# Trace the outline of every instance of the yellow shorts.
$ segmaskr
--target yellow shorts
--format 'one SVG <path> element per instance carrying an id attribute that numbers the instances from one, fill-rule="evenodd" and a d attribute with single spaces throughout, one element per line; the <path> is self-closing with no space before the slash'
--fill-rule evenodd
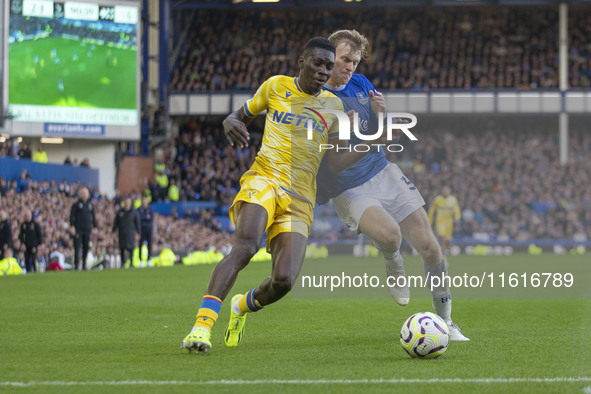
<path id="1" fill-rule="evenodd" d="M 242 177 L 240 181 L 241 188 L 234 200 L 229 212 L 230 218 L 235 225 L 236 223 L 236 218 L 242 202 L 254 203 L 261 206 L 266 210 L 268 215 L 266 229 L 267 233 L 266 248 L 270 252 L 270 241 L 276 236 L 281 233 L 288 232 L 296 232 L 308 237 L 309 235 L 313 218 L 313 207 L 308 201 L 302 198 L 295 196 L 280 186 L 272 179 L 268 177 L 260 175 L 257 171 L 249 170 Z"/>
<path id="2" fill-rule="evenodd" d="M 446 222 L 444 223 L 437 223 L 436 221 L 436 233 L 438 237 L 443 238 L 449 240 L 452 238 L 453 234 L 453 223 Z"/>

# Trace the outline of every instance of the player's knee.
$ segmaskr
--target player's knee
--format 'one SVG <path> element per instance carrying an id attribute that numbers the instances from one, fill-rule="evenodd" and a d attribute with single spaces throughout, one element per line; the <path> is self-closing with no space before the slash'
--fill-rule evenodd
<path id="1" fill-rule="evenodd" d="M 436 262 L 441 261 L 443 257 L 441 251 L 441 249 L 436 240 L 433 239 L 423 245 L 418 251 L 420 256 L 426 261 L 432 262 Z"/>
<path id="2" fill-rule="evenodd" d="M 254 255 L 258 252 L 260 244 L 253 240 L 240 240 L 234 243 L 232 248 L 231 253 L 238 256 L 241 261 L 245 261 L 246 264 L 251 260 Z"/>
<path id="3" fill-rule="evenodd" d="M 378 241 L 376 240 L 381 247 L 388 249 L 395 250 L 399 248 L 401 243 L 401 234 L 400 229 L 398 225 L 388 226 L 383 228 L 380 232 Z"/>

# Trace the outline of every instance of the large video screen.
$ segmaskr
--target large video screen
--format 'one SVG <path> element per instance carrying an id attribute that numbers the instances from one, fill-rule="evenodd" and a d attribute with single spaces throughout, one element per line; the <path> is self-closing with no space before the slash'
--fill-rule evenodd
<path id="1" fill-rule="evenodd" d="M 137 139 L 139 135 L 138 21 L 139 9 L 137 2 L 82 1 L 66 2 L 40 0 L 9 0 L 8 21 L 7 66 L 5 70 L 5 102 L 12 117 L 12 128 L 15 133 L 106 138 Z"/>

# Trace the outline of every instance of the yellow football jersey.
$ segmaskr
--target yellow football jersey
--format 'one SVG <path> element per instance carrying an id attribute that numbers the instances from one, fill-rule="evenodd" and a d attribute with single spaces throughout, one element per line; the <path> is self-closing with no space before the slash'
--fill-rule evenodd
<path id="1" fill-rule="evenodd" d="M 325 150 L 320 149 L 320 144 L 326 144 L 329 138 L 338 133 L 338 121 L 335 115 L 325 115 L 320 118 L 315 110 L 324 109 L 343 110 L 342 102 L 333 94 L 324 90 L 313 96 L 303 92 L 298 84 L 298 78 L 283 76 L 273 76 L 263 83 L 252 98 L 243 105 L 246 116 L 253 117 L 266 110 L 266 120 L 262 145 L 251 168 L 277 181 L 281 188 L 291 194 L 305 199 L 314 206 L 316 191 L 316 175 Z M 313 132 L 308 135 L 308 122 L 312 122 Z"/>
<path id="2" fill-rule="evenodd" d="M 447 198 L 439 194 L 435 199 L 432 205 L 429 209 L 428 214 L 430 223 L 433 223 L 433 217 L 435 213 L 435 219 L 437 223 L 443 224 L 447 222 L 451 222 L 455 219 L 456 220 L 460 219 L 461 215 L 458 203 L 456 197 L 450 194 Z"/>

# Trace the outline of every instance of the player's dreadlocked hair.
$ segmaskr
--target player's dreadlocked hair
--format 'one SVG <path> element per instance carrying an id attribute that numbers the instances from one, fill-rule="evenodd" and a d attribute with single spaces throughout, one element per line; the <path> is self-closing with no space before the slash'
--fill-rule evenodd
<path id="1" fill-rule="evenodd" d="M 355 30 L 340 30 L 331 34 L 328 39 L 331 42 L 336 46 L 342 43 L 348 44 L 353 52 L 360 52 L 361 56 L 361 59 L 365 59 L 367 55 L 370 50 L 370 43 L 366 37 Z"/>
<path id="2" fill-rule="evenodd" d="M 303 57 L 307 57 L 314 48 L 318 48 L 327 50 L 333 53 L 336 53 L 336 49 L 334 44 L 327 39 L 322 37 L 313 37 L 305 44 L 303 52 Z"/>

